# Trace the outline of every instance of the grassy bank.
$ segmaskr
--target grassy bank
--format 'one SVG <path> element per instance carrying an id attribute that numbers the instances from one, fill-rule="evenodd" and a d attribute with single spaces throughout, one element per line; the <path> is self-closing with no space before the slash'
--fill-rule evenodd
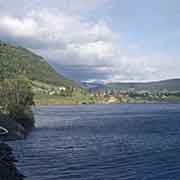
<path id="1" fill-rule="evenodd" d="M 36 94 L 35 97 L 35 104 L 38 105 L 68 105 L 85 104 L 92 104 L 96 103 L 96 102 L 95 98 L 88 96 L 90 95 L 83 94 L 85 95 L 81 94 L 77 94 L 77 93 L 72 96 L 62 96 L 56 95 L 40 94 Z"/>

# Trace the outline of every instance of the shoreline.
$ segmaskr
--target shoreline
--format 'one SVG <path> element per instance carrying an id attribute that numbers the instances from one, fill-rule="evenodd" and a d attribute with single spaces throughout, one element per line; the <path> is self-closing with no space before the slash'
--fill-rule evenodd
<path id="1" fill-rule="evenodd" d="M 106 106 L 111 105 L 144 105 L 148 104 L 146 105 L 150 104 L 148 105 L 153 104 L 161 104 L 159 105 L 164 104 L 180 104 L 180 102 L 150 102 L 146 103 L 108 103 L 110 104 L 106 103 L 102 103 L 86 104 L 41 104 L 43 105 L 39 104 L 35 105 L 34 108 L 39 107 L 43 107 L 58 106 L 89 106 L 93 105 L 91 106 L 95 105 L 97 106 L 100 105 L 108 105 Z"/>

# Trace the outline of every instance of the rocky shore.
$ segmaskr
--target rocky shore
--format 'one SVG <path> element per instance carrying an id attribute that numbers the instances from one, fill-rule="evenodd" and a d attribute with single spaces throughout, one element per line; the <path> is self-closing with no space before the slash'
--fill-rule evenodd
<path id="1" fill-rule="evenodd" d="M 0 180 L 23 180 L 25 177 L 20 173 L 16 167 L 15 162 L 17 162 L 13 155 L 11 147 L 10 147 L 6 144 L 4 143 L 0 143 Z"/>
<path id="2" fill-rule="evenodd" d="M 29 120 L 33 122 L 28 124 L 28 116 L 27 119 L 22 119 L 22 122 L 26 122 L 24 123 L 20 123 L 15 120 L 9 118 L 9 117 L 2 114 L 0 114 L 0 126 L 1 126 L 7 129 L 8 130 L 8 134 L 4 137 L 4 140 L 9 140 L 7 141 L 11 140 L 24 139 L 28 134 L 34 127 L 34 123 L 33 120 Z"/>
<path id="3" fill-rule="evenodd" d="M 5 118 L 1 119 L 0 117 L 0 126 L 1 126 L 7 129 L 9 133 L 4 137 L 4 140 L 14 140 L 21 139 L 25 138 L 26 132 L 23 126 L 16 122 L 12 120 L 8 120 Z"/>
<path id="4" fill-rule="evenodd" d="M 8 133 L 0 136 L 0 180 L 22 180 L 25 178 L 18 170 L 15 163 L 17 162 L 13 155 L 13 152 L 10 146 L 3 142 L 7 141 L 20 139 L 24 139 L 33 127 L 34 126 L 27 126 L 23 124 L 19 123 L 14 120 L 12 120 L 6 116 L 1 114 L 0 115 L 0 126 L 6 129 L 7 129 Z"/>

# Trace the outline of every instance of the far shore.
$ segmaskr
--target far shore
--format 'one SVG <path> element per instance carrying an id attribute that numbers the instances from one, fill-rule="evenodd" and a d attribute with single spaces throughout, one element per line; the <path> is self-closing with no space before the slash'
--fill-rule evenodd
<path id="1" fill-rule="evenodd" d="M 140 102 L 134 102 L 132 103 L 102 103 L 86 104 L 72 104 L 74 103 L 70 104 L 71 103 L 67 104 L 58 103 L 56 104 L 36 104 L 35 107 L 41 107 L 56 106 L 80 106 L 85 105 L 83 106 L 96 105 L 121 105 L 136 104 L 134 105 L 138 104 L 136 105 L 143 104 L 180 104 L 180 102 L 144 102 L 146 103 Z"/>

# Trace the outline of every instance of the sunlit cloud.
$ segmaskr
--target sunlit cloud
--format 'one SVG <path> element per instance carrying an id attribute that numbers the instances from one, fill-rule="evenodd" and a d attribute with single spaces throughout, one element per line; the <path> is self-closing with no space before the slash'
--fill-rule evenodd
<path id="1" fill-rule="evenodd" d="M 99 7 L 110 3 L 112 0 L 98 0 L 88 1 L 78 0 L 75 5 L 71 0 L 67 6 L 66 1 L 61 1 L 61 7 L 58 1 L 46 1 L 41 11 L 34 6 L 38 4 L 42 7 L 42 2 L 33 0 L 32 2 L 24 1 L 25 3 L 24 9 L 28 9 L 26 13 L 22 14 L 21 13 L 13 14 L 10 13 L 6 4 L 0 0 L 0 7 L 4 7 L 2 13 L 0 13 L 0 39 L 13 44 L 17 44 L 25 47 L 45 57 L 50 63 L 60 68 L 56 69 L 61 72 L 61 67 L 72 67 L 64 71 L 65 75 L 70 76 L 76 79 L 86 81 L 143 81 L 170 78 L 174 78 L 180 75 L 179 71 L 177 68 L 180 64 L 177 57 L 174 58 L 173 63 L 171 63 L 171 56 L 149 55 L 139 53 L 140 46 L 132 44 L 127 45 L 130 47 L 137 47 L 132 49 L 138 52 L 132 53 L 131 48 L 124 47 L 122 39 L 124 38 L 124 34 L 120 32 L 115 32 L 105 19 L 99 18 L 95 21 L 89 18 L 82 16 L 81 13 L 74 12 L 74 10 L 89 9 L 93 10 Z M 52 10 L 56 5 L 58 8 Z"/>

